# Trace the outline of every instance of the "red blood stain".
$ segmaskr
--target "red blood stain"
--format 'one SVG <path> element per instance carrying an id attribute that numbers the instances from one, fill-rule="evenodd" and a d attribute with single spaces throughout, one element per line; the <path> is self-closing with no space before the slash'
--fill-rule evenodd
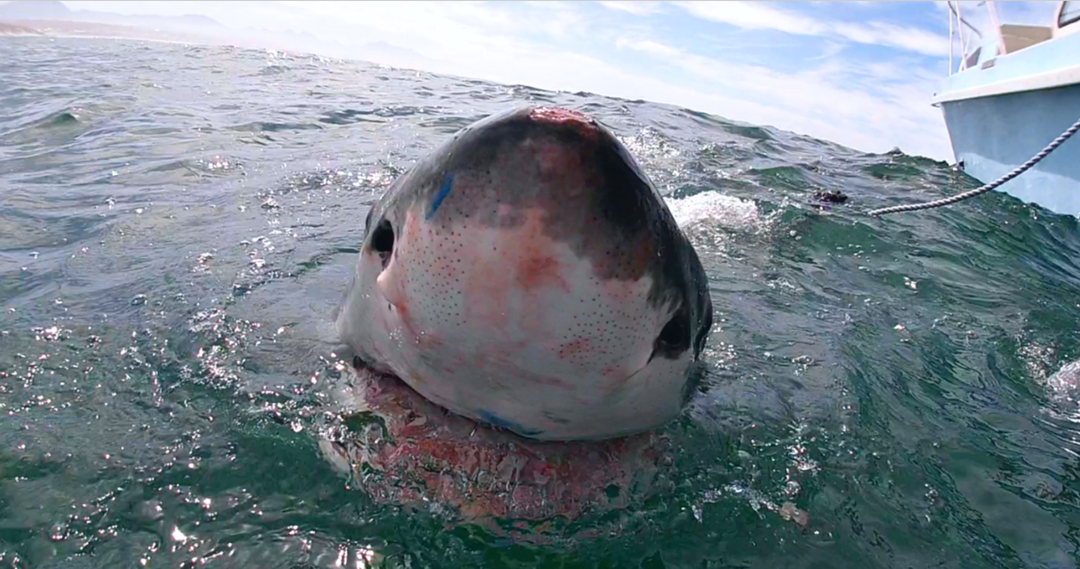
<path id="1" fill-rule="evenodd" d="M 591 163 L 594 157 L 592 145 L 574 145 L 543 139 L 527 141 L 525 147 L 533 153 L 539 167 L 540 178 L 560 199 L 562 209 L 566 210 L 578 208 L 585 208 L 593 190 L 603 185 L 604 181 L 601 170 Z"/>
<path id="2" fill-rule="evenodd" d="M 555 243 L 543 233 L 544 229 L 541 211 L 533 210 L 526 213 L 526 222 L 515 242 L 519 246 L 508 248 L 508 256 L 513 257 L 516 268 L 516 279 L 518 284 L 527 291 L 546 286 L 557 287 L 568 293 L 571 288 L 562 277 L 560 262 L 551 254 Z"/>
<path id="3" fill-rule="evenodd" d="M 599 137 L 600 131 L 594 120 L 583 114 L 569 109 L 554 107 L 537 107 L 530 112 L 529 118 L 537 122 L 556 124 L 572 128 L 580 135 L 587 140 L 595 140 Z"/>
<path id="4" fill-rule="evenodd" d="M 591 125 L 592 121 L 587 115 L 566 108 L 541 106 L 535 108 L 530 111 L 530 118 L 539 122 L 563 123 L 564 122 L 577 122 Z"/>
<path id="5" fill-rule="evenodd" d="M 559 273 L 559 263 L 554 257 L 543 255 L 530 255 L 519 258 L 517 265 L 517 282 L 528 291 L 547 284 L 557 286 L 568 292 L 569 288 Z"/>

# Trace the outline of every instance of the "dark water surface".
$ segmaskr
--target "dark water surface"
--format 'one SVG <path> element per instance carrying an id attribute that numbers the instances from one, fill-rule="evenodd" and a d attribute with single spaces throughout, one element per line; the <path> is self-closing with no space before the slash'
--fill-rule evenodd
<path id="1" fill-rule="evenodd" d="M 979 184 L 941 163 L 901 154 L 873 155 L 767 127 L 749 126 L 671 106 L 486 83 L 325 59 L 236 49 L 84 39 L 0 39 L 0 565 L 23 567 L 363 567 L 1047 567 L 1076 567 L 1080 535 L 1080 409 L 1071 378 L 1053 374 L 1080 355 L 1080 235 L 1075 221 L 995 193 L 946 209 L 874 219 L 861 214 L 869 209 L 950 195 Z M 438 505 L 413 510 L 378 504 L 348 482 L 319 451 L 319 439 L 341 411 L 333 396 L 343 379 L 329 350 L 330 316 L 349 280 L 367 209 L 397 175 L 459 128 L 510 105 L 559 104 L 593 114 L 617 133 L 645 167 L 694 241 L 710 276 L 717 322 L 707 350 L 708 378 L 683 419 L 664 428 L 673 441 L 671 487 L 638 507 L 587 518 L 546 546 L 516 543 L 480 527 L 455 524 Z M 852 198 L 844 205 L 816 208 L 818 190 L 842 190 Z"/>

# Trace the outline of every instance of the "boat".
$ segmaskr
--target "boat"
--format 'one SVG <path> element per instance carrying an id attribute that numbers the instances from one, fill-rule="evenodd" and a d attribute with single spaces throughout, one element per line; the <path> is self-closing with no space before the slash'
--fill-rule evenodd
<path id="1" fill-rule="evenodd" d="M 1080 1 L 1058 1 L 1049 25 L 1041 26 L 1001 23 L 994 2 L 965 3 L 948 1 L 950 38 L 949 73 L 931 103 L 942 111 L 957 167 L 984 184 L 990 184 L 1026 163 L 1080 120 Z M 1057 214 L 1080 215 L 1080 135 L 1064 141 L 1033 167 L 997 188 L 1027 203 L 1035 203 Z M 988 23 L 980 30 L 970 22 L 981 16 L 988 16 Z M 954 63 L 953 47 L 960 45 L 959 59 Z M 982 14 L 973 14 L 975 8 L 986 8 Z"/>

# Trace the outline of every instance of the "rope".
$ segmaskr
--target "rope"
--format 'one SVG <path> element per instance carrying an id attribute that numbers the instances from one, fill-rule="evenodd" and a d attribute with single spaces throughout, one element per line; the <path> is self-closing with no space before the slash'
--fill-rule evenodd
<path id="1" fill-rule="evenodd" d="M 1037 164 L 1067 140 L 1080 129 L 1080 118 L 1077 121 L 1037 154 L 1020 166 L 997 180 L 982 187 L 946 198 L 924 203 L 904 205 L 882 208 L 870 211 L 869 215 L 878 216 L 893 213 L 913 211 L 936 208 L 948 205 L 980 195 L 996 188 L 1016 177 Z"/>

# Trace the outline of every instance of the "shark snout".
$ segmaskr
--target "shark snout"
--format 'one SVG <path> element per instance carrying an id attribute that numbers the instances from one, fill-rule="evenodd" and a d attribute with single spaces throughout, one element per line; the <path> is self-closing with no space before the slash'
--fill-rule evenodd
<path id="1" fill-rule="evenodd" d="M 701 264 L 654 187 L 618 140 L 594 120 L 576 111 L 545 107 L 519 110 L 483 120 L 461 133 L 396 181 L 370 216 L 356 281 L 340 326 L 353 335 L 353 343 L 431 401 L 464 416 L 538 438 L 567 440 L 610 437 L 649 429 L 677 415 L 684 402 L 689 367 L 696 359 L 711 322 L 711 303 Z"/>

